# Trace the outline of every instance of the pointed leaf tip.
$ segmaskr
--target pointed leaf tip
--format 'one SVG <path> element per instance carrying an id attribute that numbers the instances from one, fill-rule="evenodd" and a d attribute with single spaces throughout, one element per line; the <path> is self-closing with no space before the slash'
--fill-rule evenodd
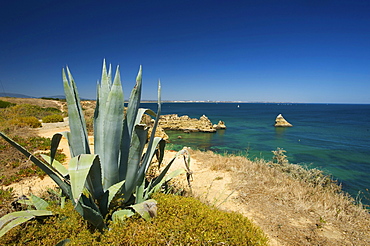
<path id="1" fill-rule="evenodd" d="M 138 73 L 136 80 L 137 81 L 141 81 L 142 79 L 142 65 L 140 65 Z"/>

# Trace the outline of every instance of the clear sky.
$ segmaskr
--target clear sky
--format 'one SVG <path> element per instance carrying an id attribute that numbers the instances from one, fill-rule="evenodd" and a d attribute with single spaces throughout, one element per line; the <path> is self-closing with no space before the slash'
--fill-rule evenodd
<path id="1" fill-rule="evenodd" d="M 4 0 L 0 9 L 0 92 L 19 93 L 34 96 L 63 95 L 61 69 L 68 65 L 75 79 L 81 96 L 87 98 L 95 98 L 96 82 L 100 79 L 102 62 L 104 58 L 114 66 L 119 65 L 124 86 L 125 99 L 129 97 L 139 66 L 143 64 L 143 99 L 156 99 L 158 78 L 162 84 L 162 100 L 204 100 L 333 103 L 370 103 L 370 0 L 336 0 L 216 1 L 149 0 L 135 1 L 82 1 L 32 0 L 28 1 Z"/>

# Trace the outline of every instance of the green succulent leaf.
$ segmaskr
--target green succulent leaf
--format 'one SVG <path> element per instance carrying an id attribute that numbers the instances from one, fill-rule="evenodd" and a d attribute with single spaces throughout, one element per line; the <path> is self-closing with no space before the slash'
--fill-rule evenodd
<path id="1" fill-rule="evenodd" d="M 127 114 L 127 121 L 129 132 L 131 133 L 134 129 L 137 116 L 140 104 L 141 95 L 142 79 L 142 67 L 140 66 L 138 74 L 136 80 L 136 84 L 131 93 L 128 105 Z"/>
<path id="2" fill-rule="evenodd" d="M 68 169 L 61 164 L 61 163 L 54 159 L 52 163 L 51 164 L 52 158 L 46 155 L 42 154 L 40 154 L 43 159 L 57 170 L 63 177 L 68 177 L 66 176 L 70 173 L 68 173 Z"/>
<path id="3" fill-rule="evenodd" d="M 30 197 L 33 204 L 37 210 L 47 210 L 45 209 L 49 206 L 48 202 L 47 202 L 43 199 L 39 197 L 32 194 L 31 193 L 31 197 Z"/>
<path id="4" fill-rule="evenodd" d="M 121 140 L 124 114 L 124 100 L 120 77 L 119 69 L 118 66 L 115 77 L 114 82 L 110 89 L 107 100 L 106 102 L 100 102 L 101 104 L 106 103 L 106 111 L 104 115 L 104 121 L 98 123 L 103 124 L 102 128 L 103 134 L 103 143 L 104 147 L 102 152 L 94 152 L 99 155 L 101 159 L 103 170 L 103 183 L 104 189 L 106 189 L 119 181 L 119 176 L 118 167 L 117 163 L 119 162 Z M 101 146 L 97 148 L 101 151 Z M 100 141 L 99 144 L 103 144 Z"/>
<path id="5" fill-rule="evenodd" d="M 91 197 L 86 197 L 83 193 L 78 203 L 75 205 L 75 209 L 83 216 L 83 218 L 90 222 L 93 225 L 100 230 L 101 230 L 107 227 L 106 226 L 102 214 L 97 206 L 94 202 Z"/>
<path id="6" fill-rule="evenodd" d="M 25 211 L 20 211 L 7 214 L 0 218 L 0 237 L 1 237 L 7 232 L 16 226 L 23 223 L 36 217 L 43 216 L 48 216 L 52 215 L 52 212 L 47 210 L 27 210 Z"/>
<path id="7" fill-rule="evenodd" d="M 88 175 L 94 163 L 98 165 L 97 155 L 89 154 L 82 154 L 75 157 L 70 160 L 68 169 L 69 171 L 71 183 L 72 195 L 74 202 L 78 203 L 79 200 L 87 182 Z M 92 189 L 99 189 L 99 191 L 93 190 L 92 194 L 97 193 L 102 194 L 101 184 L 100 187 L 89 187 Z M 94 184 L 98 184 L 98 182 L 94 182 Z"/>
<path id="8" fill-rule="evenodd" d="M 135 122 L 137 121 L 141 95 L 142 73 L 142 67 L 140 66 L 138 74 L 136 80 L 136 84 L 131 93 L 128 104 L 124 121 L 123 128 L 121 146 L 121 156 L 119 166 L 119 179 L 125 179 L 134 173 L 132 171 L 138 168 L 133 166 L 129 162 L 130 156 L 138 154 L 134 151 L 136 153 L 130 153 L 131 151 L 132 140 L 135 136 L 135 126 L 136 128 Z"/>
<path id="9" fill-rule="evenodd" d="M 54 134 L 51 141 L 51 146 L 50 153 L 51 161 L 48 162 L 51 164 L 55 158 L 56 152 L 57 154 L 57 149 L 61 140 L 61 139 L 63 136 L 63 134 L 59 133 L 55 134 Z"/>
<path id="10" fill-rule="evenodd" d="M 100 205 L 102 212 L 103 215 L 107 214 L 110 207 L 111 207 L 111 203 L 114 198 L 116 197 L 117 199 L 120 198 L 119 194 L 123 187 L 125 182 L 125 180 L 124 180 L 120 182 L 116 184 L 115 184 L 108 188 L 108 189 L 104 194 L 101 200 L 100 201 Z"/>
<path id="11" fill-rule="evenodd" d="M 170 173 L 160 180 L 158 179 L 155 186 L 151 185 L 150 185 L 144 198 L 145 200 L 149 198 L 152 194 L 160 190 L 162 186 L 165 182 L 167 182 L 172 179 L 182 174 L 188 173 L 184 170 L 186 169 L 179 168 L 181 169 L 177 169 Z"/>
<path id="12" fill-rule="evenodd" d="M 107 104 L 106 104 L 112 83 L 110 74 L 107 73 L 106 64 L 105 59 L 103 62 L 103 66 L 100 85 L 98 82 L 97 89 L 97 102 L 94 115 L 94 145 L 95 153 L 104 153 L 104 126 L 105 116 L 107 109 Z"/>
<path id="13" fill-rule="evenodd" d="M 132 208 L 146 220 L 149 221 L 149 220 L 157 215 L 157 205 L 156 207 L 157 202 L 153 199 L 149 199 L 141 203 L 138 203 L 131 206 Z"/>
<path id="14" fill-rule="evenodd" d="M 115 222 L 119 220 L 123 221 L 128 218 L 134 215 L 136 213 L 134 212 L 130 209 L 123 209 L 121 210 L 115 211 L 112 215 L 112 220 L 115 221 Z"/>
<path id="15" fill-rule="evenodd" d="M 181 155 L 184 155 L 188 153 L 187 149 L 184 149 L 180 151 L 176 153 L 176 154 L 166 166 L 162 171 L 158 177 L 154 180 L 150 189 L 157 186 L 157 185 L 161 185 L 160 184 L 166 175 L 168 171 L 172 165 L 175 160 Z"/>
<path id="16" fill-rule="evenodd" d="M 67 239 L 62 240 L 58 242 L 55 246 L 63 246 L 68 244 L 71 240 L 67 238 Z"/>
<path id="17" fill-rule="evenodd" d="M 66 68 L 68 79 L 64 69 L 62 71 L 64 90 L 68 107 L 69 126 L 71 131 L 71 134 L 69 139 L 69 143 L 72 148 L 71 155 L 72 157 L 76 156 L 80 154 L 90 154 L 86 124 L 77 89 L 73 78 L 70 72 L 68 67 Z"/>
<path id="18" fill-rule="evenodd" d="M 129 153 L 129 157 L 127 165 L 127 172 L 125 180 L 126 180 L 122 193 L 124 194 L 124 200 L 128 200 L 132 193 L 135 191 L 138 180 L 138 171 L 140 167 L 141 160 L 143 151 L 147 138 L 147 133 L 148 129 L 143 125 L 138 125 L 135 127 L 135 131 L 132 137 L 131 146 Z"/>

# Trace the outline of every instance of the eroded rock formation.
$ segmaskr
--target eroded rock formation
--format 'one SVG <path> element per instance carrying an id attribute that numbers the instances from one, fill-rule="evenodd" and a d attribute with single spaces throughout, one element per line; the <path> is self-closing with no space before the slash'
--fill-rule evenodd
<path id="1" fill-rule="evenodd" d="M 178 116 L 177 114 L 171 114 L 169 115 L 163 115 L 160 117 L 159 126 L 160 126 L 165 130 L 181 130 L 185 132 L 216 132 L 217 129 L 226 129 L 224 122 L 220 121 L 217 125 L 213 125 L 211 121 L 209 120 L 207 116 L 203 115 L 198 119 L 194 118 L 190 118 L 190 117 L 186 115 L 182 116 Z"/>
<path id="2" fill-rule="evenodd" d="M 220 120 L 218 123 L 219 124 L 214 124 L 213 127 L 215 129 L 226 129 L 226 126 L 224 122 Z"/>
<path id="3" fill-rule="evenodd" d="M 285 119 L 282 115 L 283 114 L 279 114 L 276 118 L 275 121 L 275 125 L 273 126 L 278 127 L 291 127 L 294 126 L 287 121 Z"/>
<path id="4" fill-rule="evenodd" d="M 186 115 L 182 116 L 178 116 L 177 114 L 172 114 L 168 115 L 161 115 L 159 121 L 155 136 L 163 138 L 163 139 L 168 141 L 169 137 L 164 130 L 178 130 L 183 131 L 188 133 L 193 132 L 208 132 L 210 133 L 215 132 L 219 129 L 226 129 L 226 126 L 224 122 L 220 120 L 218 124 L 214 124 L 209 120 L 207 116 L 203 115 L 198 119 L 194 118 L 190 118 L 190 117 Z M 154 121 L 149 115 L 144 114 L 142 119 L 142 123 L 150 127 L 149 129 L 148 136 L 150 136 Z"/>

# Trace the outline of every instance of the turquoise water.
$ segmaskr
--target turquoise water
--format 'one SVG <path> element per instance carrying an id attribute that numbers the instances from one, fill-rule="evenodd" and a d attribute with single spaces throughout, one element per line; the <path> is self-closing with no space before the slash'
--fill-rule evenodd
<path id="1" fill-rule="evenodd" d="M 279 147 L 287 151 L 288 160 L 292 163 L 297 163 L 319 168 L 334 176 L 343 186 L 344 190 L 355 196 L 360 192 L 370 188 L 370 105 L 314 104 L 294 104 L 252 103 L 163 103 L 162 108 L 162 114 L 171 114 L 188 115 L 193 118 L 198 118 L 204 114 L 214 123 L 223 120 L 227 126 L 227 130 L 220 130 L 216 133 L 184 133 L 177 131 L 168 132 L 171 143 L 175 148 L 180 149 L 185 146 L 222 153 L 248 154 L 249 158 L 261 157 L 267 159 L 272 159 L 271 151 Z M 294 126 L 290 128 L 277 128 L 273 126 L 275 118 L 280 113 Z M 155 104 L 143 104 L 142 107 L 156 108 Z M 182 135 L 181 139 L 176 137 Z"/>

